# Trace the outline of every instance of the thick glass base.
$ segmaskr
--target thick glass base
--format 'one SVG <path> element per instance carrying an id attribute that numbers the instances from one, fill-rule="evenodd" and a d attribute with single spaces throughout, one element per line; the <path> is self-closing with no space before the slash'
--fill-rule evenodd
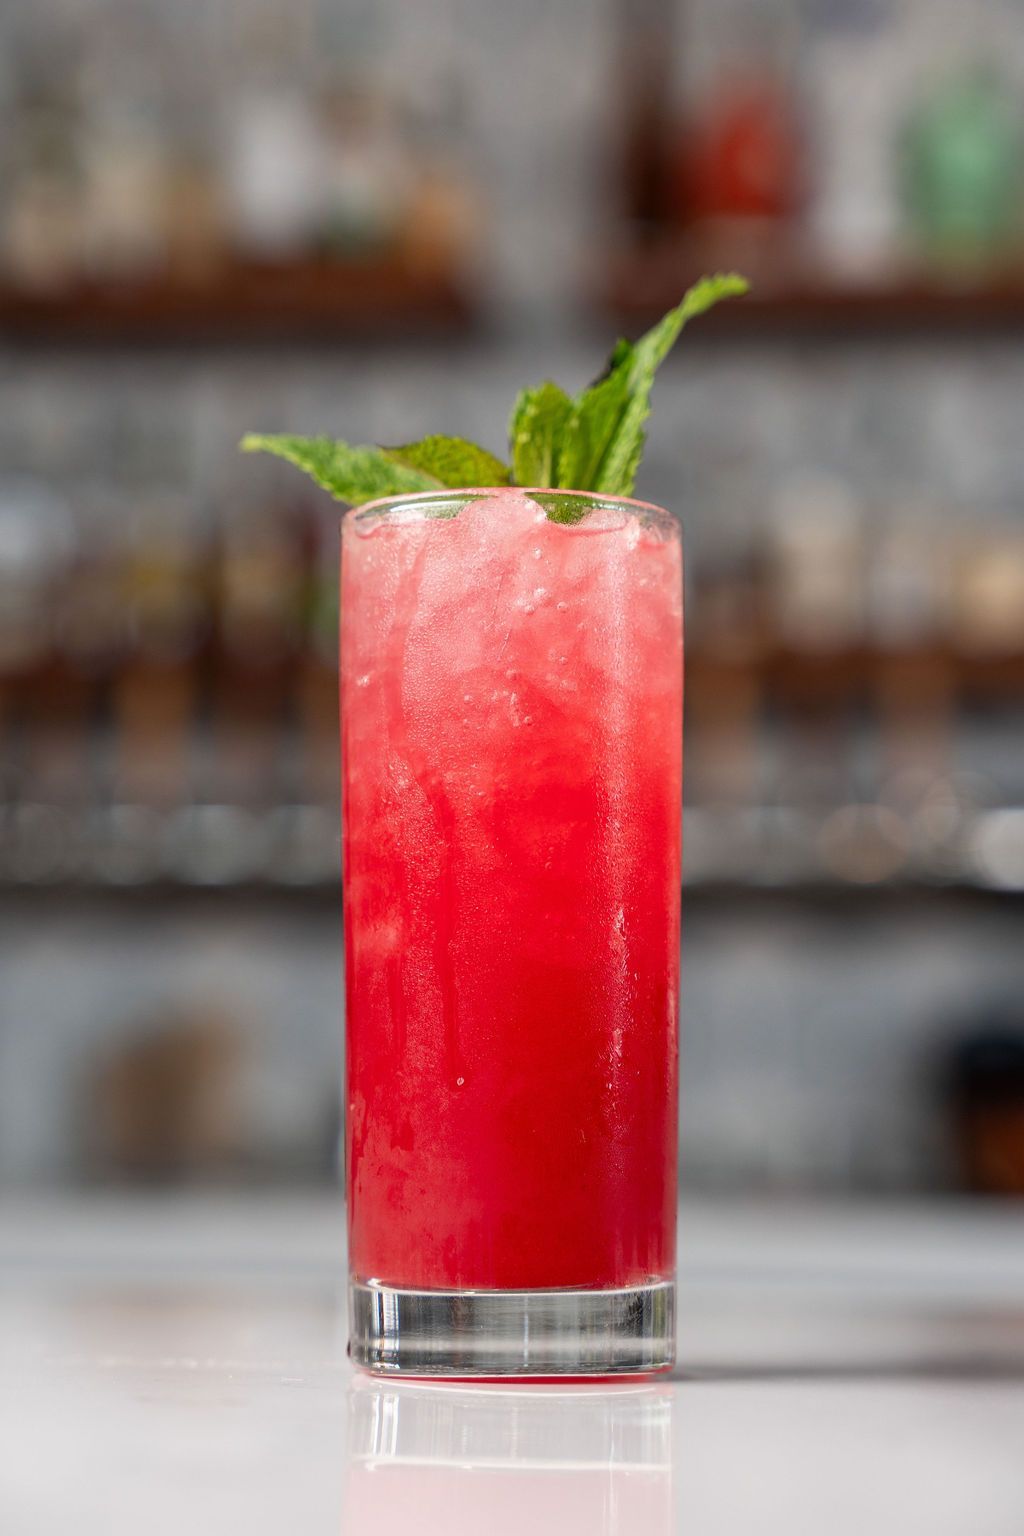
<path id="1" fill-rule="evenodd" d="M 420 1377 L 502 1377 L 611 1376 L 657 1372 L 672 1367 L 675 1351 L 675 1285 L 668 1281 L 615 1290 L 418 1291 L 392 1288 L 376 1282 L 353 1281 L 350 1286 L 350 1357 L 355 1364 L 376 1373 Z"/>

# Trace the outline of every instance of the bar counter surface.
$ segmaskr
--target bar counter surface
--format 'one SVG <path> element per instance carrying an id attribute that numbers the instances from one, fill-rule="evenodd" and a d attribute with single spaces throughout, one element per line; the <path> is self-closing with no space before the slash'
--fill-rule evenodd
<path id="1" fill-rule="evenodd" d="M 1024 1529 L 1024 1212 L 1012 1205 L 751 1205 L 684 1199 L 681 1216 L 679 1363 L 671 1378 L 603 1385 L 445 1385 L 372 1379 L 353 1372 L 345 1357 L 343 1211 L 336 1196 L 0 1199 L 0 1527 L 7 1536 L 268 1533 L 452 1536 L 546 1536 L 716 1536 L 720 1532 L 1016 1536 Z"/>

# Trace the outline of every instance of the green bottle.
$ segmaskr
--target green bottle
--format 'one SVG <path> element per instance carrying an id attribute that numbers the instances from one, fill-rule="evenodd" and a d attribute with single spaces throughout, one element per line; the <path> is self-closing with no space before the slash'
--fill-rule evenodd
<path id="1" fill-rule="evenodd" d="M 902 188 L 904 205 L 915 240 L 932 261 L 951 268 L 972 268 L 993 263 L 1013 249 L 1020 231 L 1020 121 L 1016 101 L 993 68 L 977 67 L 951 78 L 921 99 L 907 120 L 903 141 Z"/>

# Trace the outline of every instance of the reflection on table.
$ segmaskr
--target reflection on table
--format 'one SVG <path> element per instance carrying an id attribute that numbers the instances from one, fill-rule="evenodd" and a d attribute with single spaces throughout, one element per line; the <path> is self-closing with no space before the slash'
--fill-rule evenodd
<path id="1" fill-rule="evenodd" d="M 460 1387 L 356 1379 L 350 1387 L 345 1529 L 374 1532 L 376 1536 L 404 1536 L 408 1531 L 464 1536 L 556 1529 L 564 1536 L 667 1536 L 672 1529 L 671 1440 L 672 1391 L 668 1385 Z"/>

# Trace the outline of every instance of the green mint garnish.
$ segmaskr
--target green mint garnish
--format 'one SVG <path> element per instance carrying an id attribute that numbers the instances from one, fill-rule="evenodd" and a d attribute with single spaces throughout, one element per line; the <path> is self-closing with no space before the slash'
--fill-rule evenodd
<path id="1" fill-rule="evenodd" d="M 596 491 L 606 488 L 607 479 L 603 470 L 629 400 L 629 373 L 625 366 L 610 367 L 606 375 L 581 393 L 573 402 L 560 443 L 556 478 L 548 483 L 559 488 L 580 487 Z M 631 485 L 622 489 L 624 495 L 632 489 Z"/>
<path id="2" fill-rule="evenodd" d="M 687 323 L 725 299 L 746 294 L 750 284 L 736 273 L 706 277 L 688 290 L 680 304 L 635 343 L 617 341 L 603 376 L 573 399 L 551 381 L 519 393 L 509 425 L 511 468 L 484 449 L 462 438 L 435 435 L 399 447 L 354 447 L 330 439 L 249 434 L 242 442 L 242 450 L 270 452 L 298 466 L 339 500 L 353 505 L 383 497 L 447 489 L 476 488 L 514 484 L 526 487 L 589 491 L 614 497 L 632 495 L 644 448 L 653 379 Z M 558 521 L 573 521 L 568 505 L 549 508 L 549 516 Z"/>
<path id="3" fill-rule="evenodd" d="M 433 435 L 414 443 L 381 450 L 388 460 L 399 466 L 430 476 L 436 485 L 447 488 L 483 487 L 507 485 L 510 480 L 510 469 L 487 450 L 461 438 Z"/>
<path id="4" fill-rule="evenodd" d="M 558 385 L 548 381 L 535 388 L 522 390 L 515 403 L 509 426 L 509 434 L 513 472 L 517 485 L 532 487 L 550 486 L 557 483 L 560 447 L 572 406 L 570 399 Z"/>
<path id="5" fill-rule="evenodd" d="M 487 451 L 462 439 L 434 435 L 415 443 L 389 448 L 350 445 L 324 437 L 306 438 L 300 436 L 248 434 L 241 443 L 242 451 L 271 453 L 301 468 L 337 499 L 353 505 L 388 496 L 468 486 L 494 486 L 508 484 L 509 469 Z"/>
<path id="6" fill-rule="evenodd" d="M 726 298 L 741 296 L 750 289 L 747 281 L 736 274 L 721 274 L 703 280 L 689 290 L 680 304 L 631 347 L 628 343 L 618 342 L 609 365 L 609 377 L 625 372 L 627 379 L 627 400 L 592 488 L 609 494 L 628 495 L 632 493 L 645 442 L 644 425 L 650 414 L 650 394 L 656 371 L 668 355 L 686 324 Z"/>
<path id="7" fill-rule="evenodd" d="M 499 486 L 509 484 L 509 468 L 487 451 L 462 439 L 435 435 L 417 442 L 396 447 L 352 446 L 325 437 L 305 438 L 300 436 L 247 434 L 240 445 L 244 452 L 267 452 L 298 466 L 338 500 L 354 505 L 384 497 L 450 488 Z"/>
<path id="8" fill-rule="evenodd" d="M 240 446 L 244 452 L 265 452 L 286 460 L 306 472 L 314 481 L 337 499 L 353 505 L 391 495 L 410 494 L 439 489 L 441 482 L 419 469 L 408 467 L 389 458 L 383 449 L 367 446 L 352 446 L 325 437 L 307 438 L 301 436 L 247 434 Z"/>

